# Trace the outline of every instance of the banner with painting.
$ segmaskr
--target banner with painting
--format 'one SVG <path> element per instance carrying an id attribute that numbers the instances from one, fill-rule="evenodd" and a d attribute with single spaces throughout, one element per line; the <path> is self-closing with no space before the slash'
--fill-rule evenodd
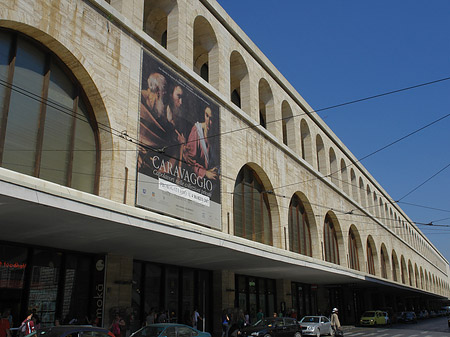
<path id="1" fill-rule="evenodd" d="M 179 218 L 215 228 L 221 228 L 220 163 L 219 106 L 188 81 L 160 61 L 155 56 L 144 50 L 142 60 L 142 66 L 139 139 L 139 150 L 137 170 L 137 206 L 142 207 Z"/>

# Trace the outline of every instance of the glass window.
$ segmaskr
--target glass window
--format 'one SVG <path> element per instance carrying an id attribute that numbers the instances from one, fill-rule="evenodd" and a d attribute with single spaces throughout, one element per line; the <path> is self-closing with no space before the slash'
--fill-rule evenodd
<path id="1" fill-rule="evenodd" d="M 170 327 L 166 329 L 161 335 L 161 337 L 177 337 L 176 334 L 176 332 L 175 327 Z"/>
<path id="2" fill-rule="evenodd" d="M 63 185 L 67 184 L 67 167 L 69 162 L 71 134 L 71 125 L 74 95 L 74 86 L 60 67 L 56 64 L 52 62 L 49 87 L 48 92 L 48 103 L 46 107 L 46 111 L 43 138 L 43 147 L 39 177 Z"/>
<path id="3" fill-rule="evenodd" d="M 9 169 L 26 174 L 31 175 L 35 175 L 35 165 L 38 128 L 41 106 L 40 99 L 43 88 L 44 80 L 45 55 L 33 45 L 23 40 L 18 41 L 17 53 L 14 72 L 14 77 L 12 85 L 15 90 L 11 91 L 11 95 L 7 119 L 5 139 L 3 154 L 3 166 Z"/>
<path id="4" fill-rule="evenodd" d="M 298 196 L 294 195 L 291 201 L 289 208 L 289 217 L 288 221 L 289 231 L 289 245 L 290 251 L 309 256 L 312 256 L 310 231 L 308 218 L 304 207 Z"/>
<path id="5" fill-rule="evenodd" d="M 350 230 L 349 233 L 348 244 L 349 242 L 349 259 L 350 267 L 351 269 L 360 270 L 359 265 L 358 253 L 357 246 L 356 238 L 352 230 Z"/>
<path id="6" fill-rule="evenodd" d="M 339 255 L 337 237 L 335 227 L 329 215 L 327 215 L 325 219 L 324 232 L 324 240 L 325 260 L 332 263 L 339 264 Z"/>
<path id="7" fill-rule="evenodd" d="M 105 333 L 97 331 L 84 331 L 79 333 L 79 337 L 111 337 L 106 333 Z"/>
<path id="8" fill-rule="evenodd" d="M 375 275 L 375 270 L 373 252 L 372 246 L 370 242 L 371 241 L 367 241 L 367 256 L 368 270 L 369 274 Z"/>
<path id="9" fill-rule="evenodd" d="M 92 262 L 91 258 L 86 256 L 69 254 L 65 257 L 64 284 L 61 316 L 64 321 L 69 317 L 75 313 L 77 314 L 77 319 L 88 317 L 91 321 L 94 317 L 89 317 L 88 306 L 90 300 L 89 296 L 90 292 L 91 272 L 91 268 Z M 55 315 L 54 307 L 49 306 L 48 308 L 49 315 Z M 51 321 L 53 323 L 54 319 Z"/>
<path id="10" fill-rule="evenodd" d="M 57 299 L 58 287 L 60 271 L 61 257 L 62 254 L 44 250 L 35 250 L 32 259 L 32 268 L 31 281 L 29 293 L 28 310 L 30 312 L 34 309 L 38 316 L 41 323 L 41 327 L 49 327 L 53 325 L 55 318 L 55 311 Z"/>
<path id="11" fill-rule="evenodd" d="M 160 308 L 161 296 L 161 274 L 162 272 L 161 267 L 155 264 L 147 263 L 145 266 L 145 312 L 149 313 L 153 310 L 157 310 Z"/>
<path id="12" fill-rule="evenodd" d="M 5 245 L 0 245 L 0 307 L 3 309 L 10 308 L 12 317 L 16 320 L 12 323 L 16 326 L 21 323 L 20 316 L 20 305 L 23 293 L 25 270 L 27 266 L 27 249 L 21 247 Z"/>
<path id="13" fill-rule="evenodd" d="M 4 104 L 1 103 L 4 102 L 7 89 L 6 84 L 8 80 L 9 69 L 10 55 L 11 39 L 10 35 L 4 32 L 0 31 L 0 130 L 1 130 L 3 117 L 5 112 L 4 111 Z M 4 132 L 1 131 L 0 134 Z"/>
<path id="14" fill-rule="evenodd" d="M 192 337 L 197 335 L 198 334 L 194 332 L 194 330 L 188 327 L 179 327 L 177 328 L 178 332 L 178 337 Z"/>
<path id="15" fill-rule="evenodd" d="M 246 166 L 239 173 L 235 184 L 233 204 L 234 224 L 234 230 L 236 235 L 245 238 L 262 243 L 272 245 L 272 229 L 269 202 L 263 186 L 256 174 L 250 167 Z"/>
<path id="16" fill-rule="evenodd" d="M 80 86 L 72 80 L 66 67 L 52 54 L 39 45 L 20 35 L 15 35 L 5 30 L 0 30 L 0 85 L 0 107 L 0 165 L 6 168 L 94 194 L 98 189 L 98 167 L 99 163 L 97 126 Z M 11 53 L 15 44 L 17 44 L 16 54 Z M 15 62 L 9 63 L 15 56 Z M 12 86 L 12 90 L 6 86 Z"/>

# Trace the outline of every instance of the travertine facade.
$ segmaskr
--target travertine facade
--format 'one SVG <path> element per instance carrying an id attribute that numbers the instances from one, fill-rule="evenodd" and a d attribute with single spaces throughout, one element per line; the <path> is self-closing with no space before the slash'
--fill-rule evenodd
<path id="1" fill-rule="evenodd" d="M 417 296 L 417 304 L 430 299 L 441 300 L 450 297 L 448 262 L 358 161 L 305 101 L 214 0 L 111 0 L 111 4 L 101 0 L 7 0 L 0 5 L 0 27 L 16 31 L 41 43 L 59 58 L 70 70 L 85 92 L 98 124 L 100 145 L 99 198 L 75 192 L 65 187 L 51 185 L 37 178 L 22 179 L 0 168 L 0 180 L 29 188 L 24 181 L 30 179 L 36 190 L 61 198 L 130 217 L 128 226 L 141 228 L 145 231 L 156 230 L 138 221 L 147 221 L 165 226 L 173 237 L 184 236 L 193 242 L 221 242 L 218 247 L 228 247 L 230 260 L 256 256 L 262 260 L 256 269 L 248 268 L 248 275 L 277 279 L 278 302 L 291 302 L 290 283 L 296 282 L 319 285 L 318 307 L 325 311 L 331 303 L 325 303 L 327 296 L 321 285 L 358 283 L 369 277 L 375 285 L 382 283 L 384 287 L 402 287 L 409 296 Z M 221 207 L 222 230 L 218 231 L 135 207 L 139 120 L 141 93 L 142 49 L 148 50 L 220 105 Z M 251 167 L 263 185 L 270 208 L 272 246 L 235 236 L 233 200 L 237 175 L 244 166 Z M 116 264 L 129 263 L 122 277 L 131 280 L 133 259 L 153 261 L 152 254 L 143 255 L 144 247 L 135 234 L 125 239 L 138 242 L 126 246 L 127 252 L 101 245 L 96 249 L 91 246 L 86 252 L 112 254 L 107 270 L 108 295 L 105 304 L 105 313 L 110 307 L 123 306 L 129 297 L 130 284 L 114 284 Z M 214 317 L 219 317 L 221 309 L 235 306 L 235 274 L 243 274 L 246 268 L 232 261 L 223 267 L 212 260 L 185 266 L 214 270 Z M 309 221 L 311 257 L 290 250 L 289 210 L 293 195 L 298 195 L 304 207 Z M 338 259 L 335 263 L 325 262 L 326 236 L 324 223 L 327 216 L 331 219 L 336 236 Z M 264 268 L 264 260 L 280 260 L 280 269 Z M 174 255 L 163 262 L 183 266 L 183 259 Z M 353 233 L 357 254 L 350 252 L 349 233 Z M 230 98 L 236 88 L 240 98 L 239 108 Z M 166 49 L 155 38 L 166 32 Z M 208 66 L 207 81 L 200 75 L 203 64 Z M 35 244 L 60 247 L 43 239 Z M 300 270 L 286 277 L 282 273 L 296 268 Z M 77 250 L 77 240 L 90 240 L 77 238 L 69 249 Z M 220 322 L 214 322 L 215 331 L 220 329 Z M 330 275 L 330 279 L 318 277 L 323 273 Z M 349 263 L 353 259 L 357 261 L 357 268 Z M 265 127 L 259 118 L 264 113 Z M 359 309 L 351 308 L 355 317 Z M 343 278 L 333 279 L 335 273 Z"/>

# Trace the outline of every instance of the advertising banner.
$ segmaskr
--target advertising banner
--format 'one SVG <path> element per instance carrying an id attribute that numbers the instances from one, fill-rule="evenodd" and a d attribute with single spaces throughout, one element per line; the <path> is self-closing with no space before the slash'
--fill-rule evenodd
<path id="1" fill-rule="evenodd" d="M 220 164 L 219 105 L 151 54 L 144 50 L 142 61 L 141 95 L 140 112 L 138 169 L 137 180 L 137 205 L 148 209 L 213 228 L 221 228 Z"/>

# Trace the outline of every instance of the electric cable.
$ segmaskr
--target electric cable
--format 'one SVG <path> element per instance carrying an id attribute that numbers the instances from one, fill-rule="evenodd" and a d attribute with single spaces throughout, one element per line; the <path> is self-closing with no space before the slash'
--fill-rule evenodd
<path id="1" fill-rule="evenodd" d="M 439 174 L 449 167 L 450 167 L 450 163 L 444 167 L 430 177 L 407 193 L 397 201 L 397 202 L 402 200 L 408 196 L 421 187 Z"/>

